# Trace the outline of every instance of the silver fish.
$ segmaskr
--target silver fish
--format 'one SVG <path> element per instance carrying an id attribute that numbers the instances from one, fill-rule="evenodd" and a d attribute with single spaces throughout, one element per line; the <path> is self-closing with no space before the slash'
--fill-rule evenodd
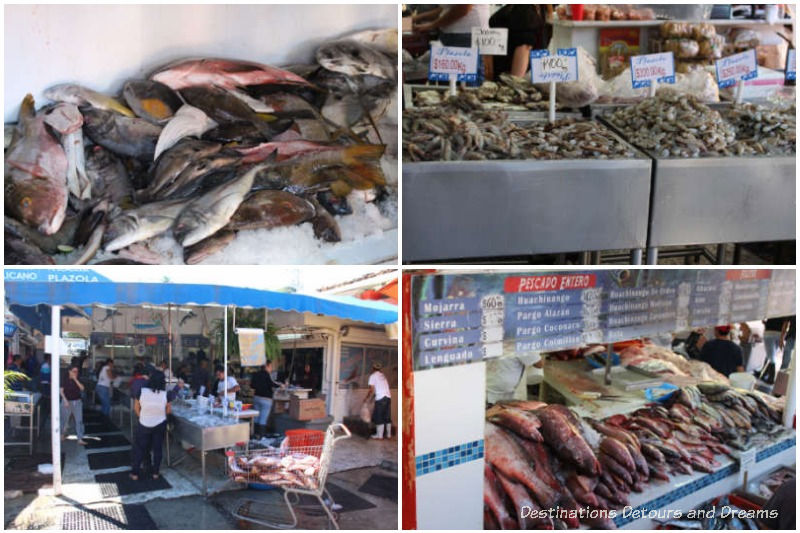
<path id="1" fill-rule="evenodd" d="M 193 161 L 210 156 L 219 152 L 223 144 L 189 139 L 182 139 L 176 145 L 162 153 L 156 162 L 152 180 L 149 187 L 151 195 L 155 195 L 159 191 L 170 184 L 179 177 L 183 170 L 187 168 Z"/>
<path id="2" fill-rule="evenodd" d="M 139 118 L 129 118 L 113 112 L 89 108 L 82 111 L 84 118 L 84 130 L 88 137 L 97 144 L 109 149 L 118 154 L 145 160 L 152 160 L 157 141 L 162 131 L 161 127 Z"/>
<path id="3" fill-rule="evenodd" d="M 87 175 L 85 167 L 83 135 L 81 128 L 83 124 L 83 118 L 77 106 L 69 103 L 61 103 L 46 111 L 44 121 L 61 134 L 61 143 L 67 158 L 68 165 L 67 172 L 67 184 L 69 192 L 76 198 L 83 200 L 90 199 L 92 194 L 91 181 Z"/>
<path id="4" fill-rule="evenodd" d="M 176 240 L 185 247 L 196 243 L 215 233 L 227 224 L 252 187 L 255 176 L 258 172 L 271 163 L 255 165 L 239 177 L 210 190 L 205 194 L 191 201 L 180 215 L 173 230 Z"/>
<path id="5" fill-rule="evenodd" d="M 154 160 L 158 158 L 160 154 L 173 146 L 182 138 L 192 136 L 199 137 L 207 131 L 217 127 L 217 123 L 206 115 L 202 110 L 187 104 L 185 104 L 179 109 L 166 125 L 159 136 L 154 155 Z"/>
<path id="6" fill-rule="evenodd" d="M 113 220 L 106 231 L 103 241 L 105 251 L 110 252 L 120 249 L 132 244 L 160 234 L 168 230 L 175 222 L 181 212 L 187 205 L 187 200 L 181 199 L 150 203 L 138 208 L 124 212 Z"/>
<path id="7" fill-rule="evenodd" d="M 89 105 L 97 109 L 114 111 L 128 117 L 135 117 L 134 113 L 128 108 L 113 98 L 76 84 L 61 84 L 49 88 L 44 91 L 44 96 L 53 101 L 73 104 L 81 107 Z"/>
<path id="8" fill-rule="evenodd" d="M 352 76 L 370 75 L 386 79 L 394 79 L 396 66 L 388 57 L 372 48 L 352 39 L 344 39 L 327 42 L 317 49 L 316 58 L 320 65 L 326 69 Z"/>

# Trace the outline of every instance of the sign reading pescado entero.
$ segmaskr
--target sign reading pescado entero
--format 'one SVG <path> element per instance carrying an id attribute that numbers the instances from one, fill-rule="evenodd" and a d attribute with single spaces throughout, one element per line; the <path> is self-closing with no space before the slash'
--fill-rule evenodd
<path id="1" fill-rule="evenodd" d="M 716 61 L 716 71 L 719 88 L 724 88 L 732 86 L 741 80 L 749 80 L 757 77 L 757 62 L 755 49 L 747 51 L 722 58 Z"/>
<path id="2" fill-rule="evenodd" d="M 457 81 L 471 82 L 476 81 L 477 77 L 478 53 L 477 49 L 473 48 L 457 47 L 451 47 L 432 45 L 431 50 L 429 68 L 429 80 L 434 81 L 449 81 L 451 76 L 455 76 Z"/>
<path id="3" fill-rule="evenodd" d="M 483 55 L 507 55 L 508 28 L 487 28 L 473 27 L 471 30 L 471 46 L 478 49 L 479 53 Z"/>
<path id="4" fill-rule="evenodd" d="M 558 49 L 554 55 L 547 50 L 534 50 L 530 52 L 531 74 L 533 83 L 570 82 L 578 80 L 577 48 L 568 48 L 566 49 Z"/>
<path id="5" fill-rule="evenodd" d="M 663 53 L 649 54 L 634 56 L 630 56 L 631 69 L 632 87 L 635 89 L 650 87 L 653 81 L 660 83 L 675 83 L 675 75 L 674 58 L 672 52 L 667 52 Z"/>

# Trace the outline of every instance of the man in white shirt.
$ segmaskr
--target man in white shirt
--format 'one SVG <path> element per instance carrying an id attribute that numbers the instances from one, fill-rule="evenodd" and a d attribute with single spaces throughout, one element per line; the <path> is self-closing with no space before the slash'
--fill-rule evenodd
<path id="1" fill-rule="evenodd" d="M 368 401 L 371 397 L 375 396 L 375 405 L 373 410 L 372 421 L 376 426 L 376 434 L 370 437 L 374 439 L 383 439 L 385 433 L 385 438 L 391 438 L 391 394 L 389 385 L 385 375 L 381 372 L 382 364 L 378 362 L 374 362 L 372 367 L 373 371 L 369 378 L 368 383 L 370 390 L 364 402 Z"/>
<path id="2" fill-rule="evenodd" d="M 111 394 L 112 380 L 116 377 L 113 368 L 113 359 L 107 359 L 98 376 L 98 381 L 96 387 L 96 393 L 100 400 L 101 404 L 101 411 L 105 416 L 110 416 L 111 408 Z"/>
<path id="3" fill-rule="evenodd" d="M 228 374 L 227 383 L 224 380 L 224 368 L 222 365 L 218 365 L 215 369 L 216 376 L 219 381 L 217 391 L 217 395 L 220 399 L 227 400 L 235 400 L 236 394 L 240 390 L 240 386 L 234 377 Z"/>
<path id="4" fill-rule="evenodd" d="M 531 366 L 540 366 L 541 356 L 536 352 L 525 354 L 518 354 L 505 356 L 488 360 L 486 367 L 486 386 L 487 402 L 492 404 L 502 400 L 527 400 L 527 373 Z"/>

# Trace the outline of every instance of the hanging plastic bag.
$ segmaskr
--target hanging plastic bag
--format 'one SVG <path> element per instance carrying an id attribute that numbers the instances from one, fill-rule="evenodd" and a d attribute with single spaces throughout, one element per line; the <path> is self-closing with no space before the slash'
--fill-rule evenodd
<path id="1" fill-rule="evenodd" d="M 364 401 L 362 404 L 360 411 L 360 416 L 361 420 L 365 423 L 370 423 L 372 418 L 371 415 L 372 411 L 371 406 L 371 402 Z"/>

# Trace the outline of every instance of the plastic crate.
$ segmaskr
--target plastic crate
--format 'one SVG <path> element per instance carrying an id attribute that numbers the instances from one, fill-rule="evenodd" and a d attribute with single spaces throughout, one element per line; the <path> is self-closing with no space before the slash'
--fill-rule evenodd
<path id="1" fill-rule="evenodd" d="M 302 429 L 293 429 L 291 430 L 286 430 L 285 434 L 288 439 L 288 446 L 290 449 L 294 448 L 314 446 L 323 446 L 325 438 L 325 431 Z"/>

